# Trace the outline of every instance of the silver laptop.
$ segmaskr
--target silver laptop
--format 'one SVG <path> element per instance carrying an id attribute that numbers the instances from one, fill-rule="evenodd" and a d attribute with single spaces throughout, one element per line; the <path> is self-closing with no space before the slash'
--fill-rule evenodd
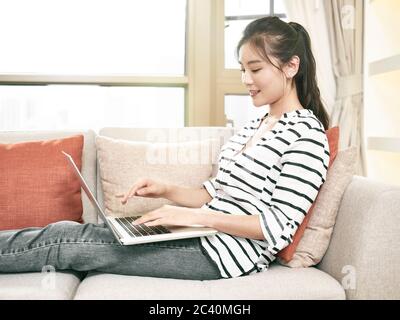
<path id="1" fill-rule="evenodd" d="M 140 216 L 132 216 L 120 218 L 114 217 L 107 217 L 97 201 L 70 155 L 63 151 L 62 152 L 67 158 L 75 174 L 79 180 L 82 188 L 85 192 L 91 202 L 97 210 L 101 218 L 111 231 L 120 244 L 125 245 L 130 245 L 153 242 L 190 238 L 212 235 L 218 233 L 217 230 L 199 225 L 187 227 L 173 226 L 147 226 L 144 224 L 134 225 L 133 222 Z"/>

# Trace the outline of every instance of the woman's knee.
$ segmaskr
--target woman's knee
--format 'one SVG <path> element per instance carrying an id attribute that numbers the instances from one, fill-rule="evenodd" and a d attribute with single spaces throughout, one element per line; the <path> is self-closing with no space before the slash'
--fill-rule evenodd
<path id="1" fill-rule="evenodd" d="M 77 222 L 71 221 L 61 221 L 53 224 L 49 225 L 49 232 L 51 235 L 55 235 L 59 238 L 67 242 L 77 242 L 111 243 L 115 243 L 117 242 L 110 231 L 102 224 L 85 223 L 83 224 Z"/>
<path id="2" fill-rule="evenodd" d="M 82 226 L 82 224 L 75 221 L 69 221 L 65 220 L 63 221 L 58 221 L 50 224 L 45 227 L 45 228 L 48 234 L 49 233 L 56 235 L 60 237 L 64 237 L 66 235 L 76 233 Z"/>
<path id="3" fill-rule="evenodd" d="M 42 229 L 42 236 L 47 239 L 55 243 L 64 242 L 76 241 L 83 238 L 84 230 L 91 226 L 87 224 L 83 224 L 73 221 L 68 221 L 59 221 L 48 225 Z"/>

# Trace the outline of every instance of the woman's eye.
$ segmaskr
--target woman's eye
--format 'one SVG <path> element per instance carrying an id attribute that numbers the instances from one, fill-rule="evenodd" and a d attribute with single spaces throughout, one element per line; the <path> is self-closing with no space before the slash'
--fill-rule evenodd
<path id="1" fill-rule="evenodd" d="M 261 67 L 260 69 L 253 70 L 249 70 L 253 73 L 255 73 L 261 70 Z M 239 70 L 242 72 L 245 72 L 245 70 L 243 69 Z"/>

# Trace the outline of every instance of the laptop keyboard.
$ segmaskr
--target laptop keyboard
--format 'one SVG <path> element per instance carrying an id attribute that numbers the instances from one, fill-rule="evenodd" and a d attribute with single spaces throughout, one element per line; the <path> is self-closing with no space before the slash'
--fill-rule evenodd
<path id="1" fill-rule="evenodd" d="M 125 217 L 121 218 L 115 218 L 115 221 L 119 223 L 124 229 L 128 234 L 134 237 L 138 237 L 145 236 L 161 234 L 171 233 L 169 230 L 162 226 L 147 226 L 144 224 L 135 225 L 131 224 L 139 217 Z"/>

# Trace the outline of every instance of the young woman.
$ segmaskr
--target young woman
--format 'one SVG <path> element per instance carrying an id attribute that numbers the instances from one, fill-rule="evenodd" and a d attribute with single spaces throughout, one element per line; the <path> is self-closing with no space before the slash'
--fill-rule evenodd
<path id="1" fill-rule="evenodd" d="M 321 186 L 325 181 L 329 159 L 329 148 L 325 132 L 329 125 L 328 116 L 322 104 L 316 81 L 315 64 L 308 33 L 301 25 L 292 22 L 288 24 L 276 17 L 266 17 L 248 24 L 238 45 L 238 56 L 242 71 L 242 79 L 256 107 L 269 106 L 269 112 L 262 118 L 253 120 L 224 145 L 219 156 L 219 170 L 216 177 L 205 182 L 202 189 L 193 189 L 165 184 L 147 179 L 138 180 L 121 200 L 124 205 L 133 196 L 166 198 L 181 206 L 167 205 L 146 214 L 135 222 L 150 225 L 177 225 L 182 226 L 198 224 L 218 229 L 218 234 L 206 237 L 128 246 L 119 245 L 105 225 L 85 224 L 63 221 L 43 227 L 0 232 L 0 272 L 18 272 L 41 271 L 44 265 L 52 265 L 58 270 L 69 269 L 146 276 L 201 280 L 236 277 L 263 271 L 273 261 L 277 253 L 291 243 L 294 234 L 314 201 Z"/>

